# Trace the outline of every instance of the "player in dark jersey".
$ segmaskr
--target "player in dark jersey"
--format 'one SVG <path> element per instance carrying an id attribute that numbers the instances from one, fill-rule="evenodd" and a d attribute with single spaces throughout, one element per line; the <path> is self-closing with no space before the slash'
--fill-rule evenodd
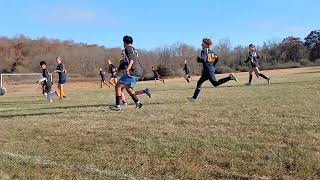
<path id="1" fill-rule="evenodd" d="M 132 37 L 128 36 L 124 36 L 123 39 L 125 57 L 121 60 L 119 67 L 119 71 L 123 74 L 119 80 L 115 88 L 116 90 L 116 105 L 109 108 L 112 110 L 119 111 L 121 110 L 122 92 L 125 89 L 131 97 L 135 103 L 137 109 L 141 109 L 143 105 L 141 101 L 138 98 L 134 90 L 133 89 L 135 86 L 138 79 L 138 78 L 142 76 L 142 68 L 138 58 L 138 54 L 136 50 L 132 45 L 133 41 Z"/>
<path id="2" fill-rule="evenodd" d="M 214 87 L 216 87 L 227 82 L 231 80 L 238 82 L 238 80 L 235 76 L 231 74 L 227 77 L 217 80 L 215 74 L 215 66 L 216 64 L 219 60 L 219 58 L 211 49 L 213 43 L 212 43 L 211 39 L 205 37 L 202 41 L 202 48 L 200 57 L 197 57 L 197 61 L 198 63 L 202 63 L 203 67 L 202 74 L 199 80 L 198 80 L 196 89 L 193 96 L 188 98 L 189 101 L 195 101 L 198 97 L 199 94 L 201 90 L 202 85 L 205 81 L 209 80 Z"/>
<path id="3" fill-rule="evenodd" d="M 256 46 L 252 44 L 250 44 L 249 47 L 249 55 L 246 62 L 250 62 L 251 68 L 249 71 L 249 82 L 245 85 L 249 85 L 250 87 L 252 80 L 253 76 L 252 73 L 254 72 L 257 78 L 261 77 L 268 81 L 267 82 L 269 85 L 271 82 L 270 78 L 261 73 L 260 74 L 259 67 L 259 61 L 260 57 L 258 53 L 257 52 Z"/>
<path id="4" fill-rule="evenodd" d="M 40 66 L 42 70 L 42 76 L 43 78 L 36 82 L 40 84 L 42 84 L 43 94 L 47 99 L 51 104 L 53 102 L 52 97 L 57 96 L 59 97 L 59 93 L 55 91 L 53 93 L 52 90 L 52 82 L 51 77 L 47 69 L 47 63 L 45 61 L 41 61 L 40 64 Z"/>
<path id="5" fill-rule="evenodd" d="M 190 71 L 187 64 L 187 60 L 185 60 L 184 68 L 183 69 L 185 72 L 185 78 L 188 83 L 190 83 L 190 79 L 192 78 L 190 74 Z"/>
<path id="6" fill-rule="evenodd" d="M 66 98 L 66 95 L 64 91 L 64 86 L 66 82 L 67 78 L 66 77 L 66 70 L 65 66 L 62 61 L 60 57 L 57 57 L 56 61 L 57 63 L 57 67 L 55 71 L 53 72 L 58 73 L 59 76 L 58 87 L 60 95 L 60 100 L 63 100 L 61 99 Z"/>
<path id="7" fill-rule="evenodd" d="M 107 85 L 110 89 L 111 85 L 106 81 L 107 76 L 106 78 L 106 73 L 104 69 L 102 68 L 100 68 L 100 70 L 99 74 L 101 78 L 100 84 L 100 88 L 103 88 L 103 84 Z"/>
<path id="8" fill-rule="evenodd" d="M 155 83 L 156 85 L 157 83 L 157 81 L 162 81 L 164 85 L 165 82 L 164 79 L 162 79 L 160 75 L 154 67 L 152 67 L 152 71 L 154 75 Z"/>
<path id="9" fill-rule="evenodd" d="M 109 75 L 110 73 L 109 83 L 113 86 L 115 87 L 118 81 L 117 76 L 117 68 L 112 64 L 111 60 L 108 60 L 107 63 L 109 65 L 108 70 Z"/>

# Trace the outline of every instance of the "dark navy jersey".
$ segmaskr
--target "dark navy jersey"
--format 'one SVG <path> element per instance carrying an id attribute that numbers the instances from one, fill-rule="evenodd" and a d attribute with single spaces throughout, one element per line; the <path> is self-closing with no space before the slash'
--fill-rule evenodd
<path id="1" fill-rule="evenodd" d="M 154 77 L 159 78 L 160 76 L 158 72 L 154 69 L 155 70 L 152 70 L 154 74 Z"/>
<path id="2" fill-rule="evenodd" d="M 60 63 L 59 65 L 58 63 L 56 70 L 60 70 L 62 72 L 58 72 L 59 76 L 60 81 L 61 80 L 65 80 L 66 78 L 65 68 L 64 64 Z"/>
<path id="3" fill-rule="evenodd" d="M 215 55 L 213 51 L 211 49 L 207 48 L 201 51 L 201 55 L 200 56 L 197 60 L 198 62 L 203 64 L 203 71 L 206 72 L 215 72 L 215 66 L 219 59 L 219 57 Z"/>
<path id="4" fill-rule="evenodd" d="M 183 69 L 185 72 L 185 74 L 190 74 L 190 71 L 187 65 L 186 63 Z"/>
<path id="5" fill-rule="evenodd" d="M 51 76 L 50 75 L 47 69 L 43 69 L 42 72 L 42 74 L 43 78 L 47 78 L 46 79 L 43 83 L 43 88 L 46 93 L 50 93 L 52 86 Z"/>
<path id="6" fill-rule="evenodd" d="M 110 74 L 115 75 L 116 73 L 116 67 L 112 64 L 110 64 L 108 70 Z"/>

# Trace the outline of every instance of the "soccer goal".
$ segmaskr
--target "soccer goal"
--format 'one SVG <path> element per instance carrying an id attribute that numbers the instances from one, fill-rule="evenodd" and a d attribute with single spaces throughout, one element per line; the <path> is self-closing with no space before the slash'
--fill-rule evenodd
<path id="1" fill-rule="evenodd" d="M 9 92 L 14 92 L 18 93 L 20 92 L 27 93 L 31 93 L 36 92 L 37 87 L 41 88 L 36 83 L 37 81 L 42 78 L 42 74 L 40 73 L 14 73 L 16 74 L 11 73 L 6 74 L 1 74 L 0 77 L 0 95 L 4 95 Z M 52 74 L 50 74 L 50 77 L 52 81 Z M 25 91 L 29 89 L 31 90 L 29 91 Z"/>

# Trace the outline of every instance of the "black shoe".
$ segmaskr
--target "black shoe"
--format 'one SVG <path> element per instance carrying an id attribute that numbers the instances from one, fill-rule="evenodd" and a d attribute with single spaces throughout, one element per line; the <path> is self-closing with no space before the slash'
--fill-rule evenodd
<path id="1" fill-rule="evenodd" d="M 136 109 L 141 109 L 143 105 L 141 102 L 137 102 L 139 103 L 136 103 Z"/>
<path id="2" fill-rule="evenodd" d="M 117 105 L 109 107 L 110 110 L 115 111 L 121 111 L 121 109 L 122 111 L 121 106 L 118 106 Z"/>

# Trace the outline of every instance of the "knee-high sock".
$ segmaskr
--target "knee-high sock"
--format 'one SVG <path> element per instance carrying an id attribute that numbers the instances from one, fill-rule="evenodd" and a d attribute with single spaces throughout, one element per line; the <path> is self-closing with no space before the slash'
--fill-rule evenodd
<path id="1" fill-rule="evenodd" d="M 130 96 L 132 97 L 132 100 L 136 103 L 140 102 L 139 101 L 138 97 L 134 94 Z"/>
<path id="2" fill-rule="evenodd" d="M 261 73 L 259 73 L 259 76 L 265 79 L 268 79 L 268 77 Z"/>
<path id="3" fill-rule="evenodd" d="M 121 96 L 121 101 L 124 102 L 126 102 L 126 98 L 123 92 Z"/>
<path id="4" fill-rule="evenodd" d="M 140 91 L 135 91 L 135 95 L 137 95 L 137 96 L 145 93 L 145 90 L 138 90 Z"/>
<path id="5" fill-rule="evenodd" d="M 251 74 L 249 74 L 249 83 L 253 82 L 252 81 L 253 75 Z"/>

